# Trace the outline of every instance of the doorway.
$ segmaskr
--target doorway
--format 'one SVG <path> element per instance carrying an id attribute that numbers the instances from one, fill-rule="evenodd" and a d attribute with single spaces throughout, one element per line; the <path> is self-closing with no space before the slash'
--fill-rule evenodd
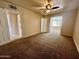
<path id="1" fill-rule="evenodd" d="M 21 28 L 20 15 L 17 11 L 9 10 L 7 12 L 8 25 L 9 27 L 10 39 L 14 40 L 15 39 L 21 38 L 22 37 Z"/>
<path id="2" fill-rule="evenodd" d="M 45 18 L 41 18 L 41 33 L 46 32 L 46 19 Z"/>
<path id="3" fill-rule="evenodd" d="M 50 22 L 50 33 L 53 33 L 60 34 L 62 23 L 62 16 L 54 16 L 56 17 L 51 17 Z"/>

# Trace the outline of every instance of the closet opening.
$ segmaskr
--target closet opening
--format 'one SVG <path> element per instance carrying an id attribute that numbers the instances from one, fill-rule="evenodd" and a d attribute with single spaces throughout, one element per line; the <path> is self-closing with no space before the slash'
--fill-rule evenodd
<path id="1" fill-rule="evenodd" d="M 21 26 L 20 18 L 20 14 L 18 12 L 9 10 L 7 12 L 7 16 L 9 29 L 10 37 L 12 40 L 17 39 L 22 37 Z"/>

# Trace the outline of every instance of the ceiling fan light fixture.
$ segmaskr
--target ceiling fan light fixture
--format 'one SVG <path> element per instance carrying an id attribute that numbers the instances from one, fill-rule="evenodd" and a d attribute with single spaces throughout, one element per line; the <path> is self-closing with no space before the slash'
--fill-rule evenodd
<path id="1" fill-rule="evenodd" d="M 46 7 L 48 10 L 51 9 L 51 5 L 49 3 Z"/>
<path id="2" fill-rule="evenodd" d="M 48 13 L 51 11 L 49 10 L 45 11 Z"/>

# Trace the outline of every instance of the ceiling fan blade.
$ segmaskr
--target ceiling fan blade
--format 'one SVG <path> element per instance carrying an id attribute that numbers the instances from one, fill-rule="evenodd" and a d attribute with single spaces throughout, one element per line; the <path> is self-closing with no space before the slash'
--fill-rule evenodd
<path id="1" fill-rule="evenodd" d="M 42 10 L 47 10 L 45 9 L 39 9 Z"/>
<path id="2" fill-rule="evenodd" d="M 51 9 L 58 9 L 60 7 L 58 6 L 54 7 Z"/>
<path id="3" fill-rule="evenodd" d="M 47 0 L 48 3 L 52 2 L 50 1 L 52 0 Z"/>
<path id="4" fill-rule="evenodd" d="M 32 4 L 33 7 L 42 7 L 42 5 L 40 4 Z"/>
<path id="5" fill-rule="evenodd" d="M 33 8 L 39 10 L 43 10 L 47 8 L 43 7 L 33 7 Z"/>
<path id="6" fill-rule="evenodd" d="M 31 0 L 31 4 L 33 7 L 43 7 L 44 5 L 44 3 L 39 1 L 39 0 L 38 1 L 34 0 Z M 30 0 L 29 0 L 29 1 L 30 1 Z"/>

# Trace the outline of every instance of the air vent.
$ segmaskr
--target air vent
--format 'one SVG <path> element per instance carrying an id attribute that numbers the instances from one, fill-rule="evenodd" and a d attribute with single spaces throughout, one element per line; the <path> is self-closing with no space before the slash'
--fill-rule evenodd
<path id="1" fill-rule="evenodd" d="M 16 6 L 10 5 L 10 8 L 13 9 L 17 9 Z"/>

